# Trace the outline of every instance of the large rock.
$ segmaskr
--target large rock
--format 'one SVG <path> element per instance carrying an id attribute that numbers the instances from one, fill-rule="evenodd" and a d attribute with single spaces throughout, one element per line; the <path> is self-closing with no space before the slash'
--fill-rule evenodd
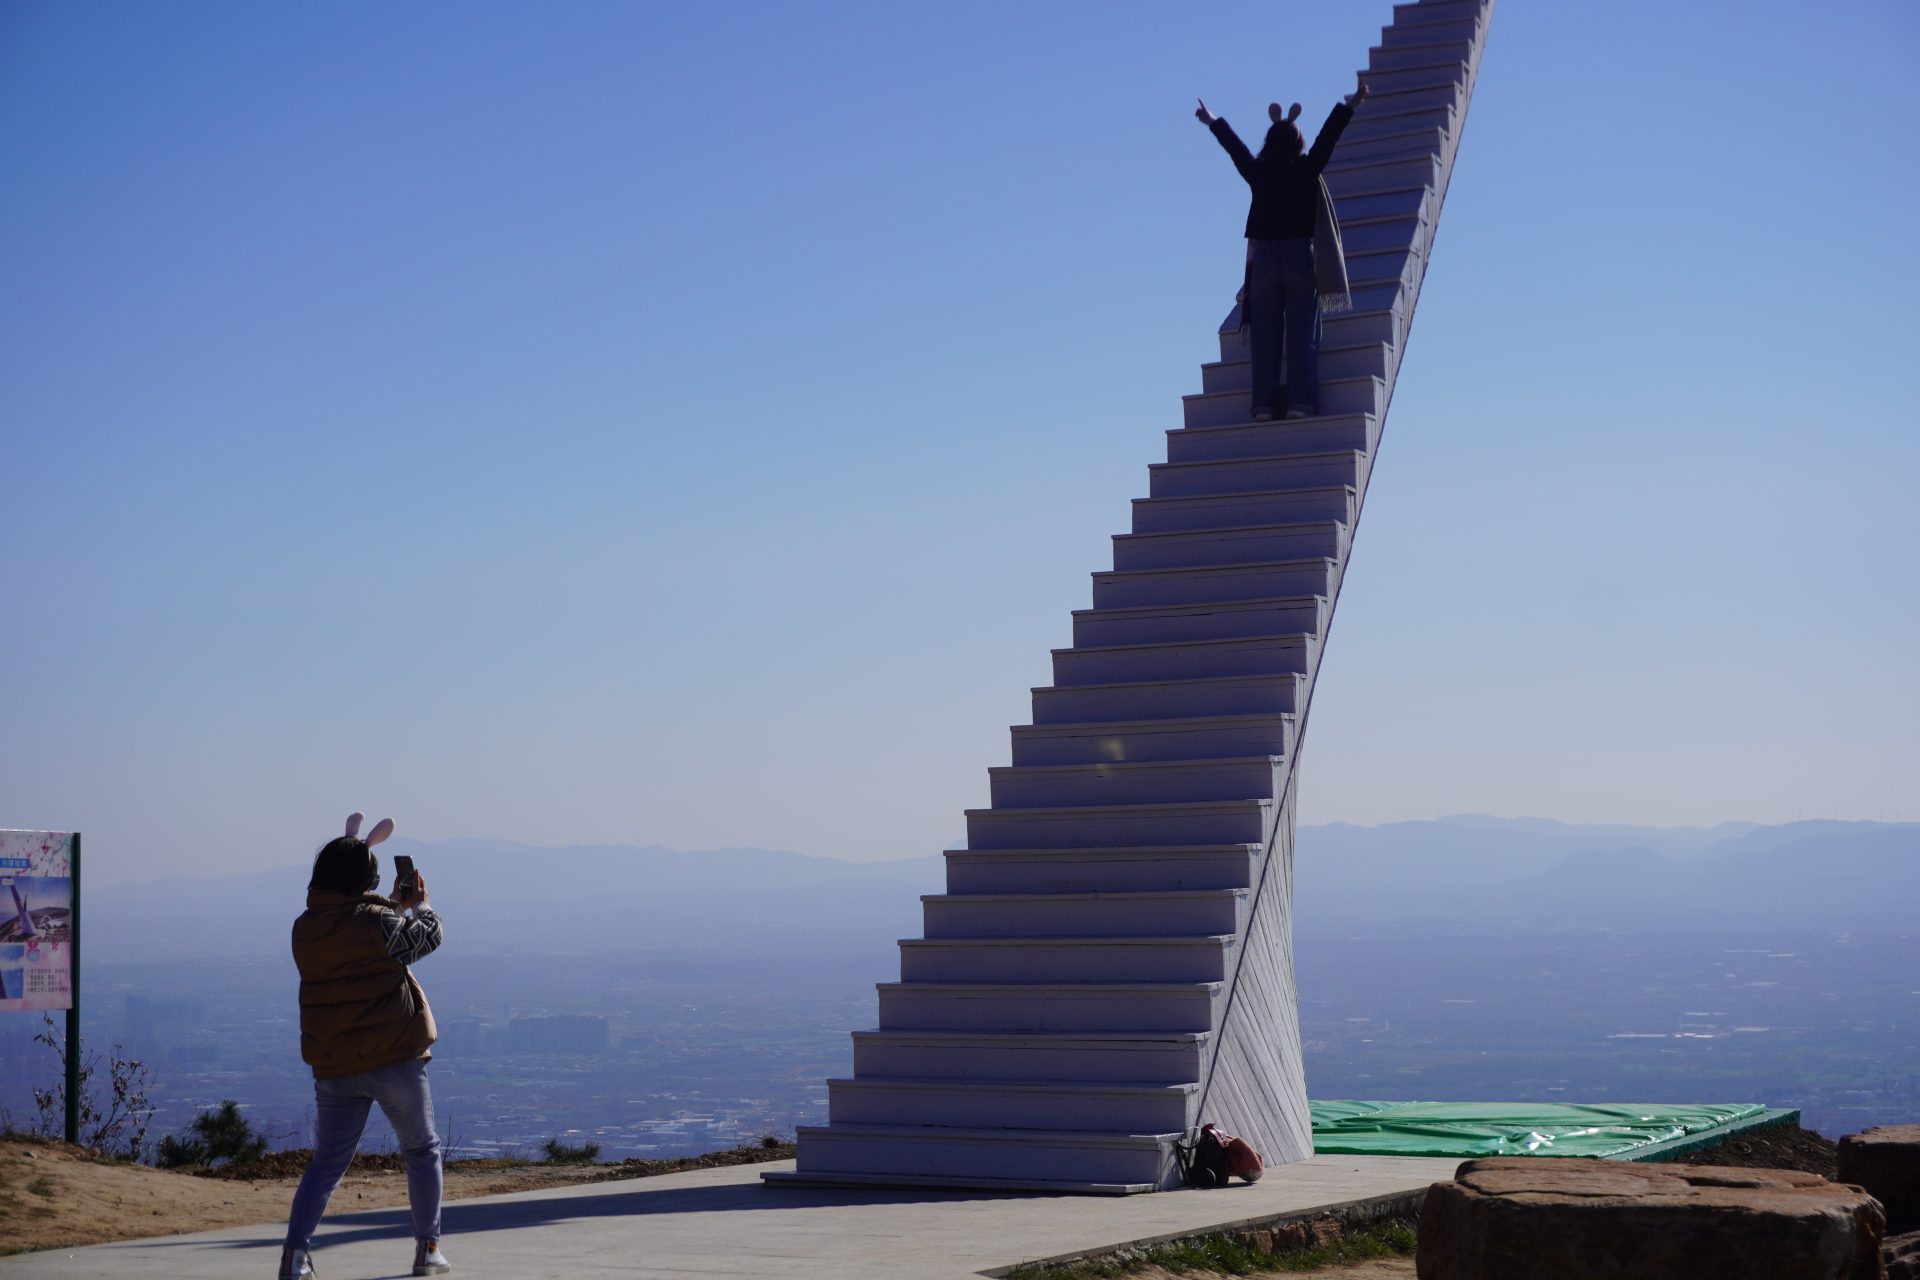
<path id="1" fill-rule="evenodd" d="M 1879 1280 L 1884 1275 L 1878 1250 L 1885 1222 L 1878 1204 L 1865 1192 L 1801 1172 L 1562 1158 L 1502 1158 L 1470 1161 L 1460 1167 L 1454 1182 L 1435 1184 L 1426 1198 L 1418 1233 L 1417 1274 L 1421 1280 L 1697 1280 L 1712 1276 L 1747 1280 Z"/>
<path id="2" fill-rule="evenodd" d="M 1838 1181 L 1861 1186 L 1881 1202 L 1886 1213 L 1888 1233 L 1920 1231 L 1920 1124 L 1875 1127 L 1841 1139 L 1838 1145 Z"/>
<path id="3" fill-rule="evenodd" d="M 1887 1280 L 1920 1280 L 1920 1230 L 1888 1238 L 1883 1242 L 1882 1255 L 1886 1268 Z"/>

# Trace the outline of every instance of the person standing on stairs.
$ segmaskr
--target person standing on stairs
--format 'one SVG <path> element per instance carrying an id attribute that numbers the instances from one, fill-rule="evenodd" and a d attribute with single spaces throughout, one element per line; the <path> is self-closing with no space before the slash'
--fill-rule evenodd
<path id="1" fill-rule="evenodd" d="M 1245 231 L 1248 249 L 1241 301 L 1242 327 L 1251 344 L 1253 418 L 1257 421 L 1309 417 L 1317 412 L 1320 314 L 1350 309 L 1347 277 L 1332 200 L 1322 175 L 1341 134 L 1369 92 L 1364 73 L 1358 78 L 1356 92 L 1334 107 L 1309 150 L 1294 122 L 1302 110 L 1297 102 L 1284 115 L 1278 103 L 1269 105 L 1270 126 L 1258 156 L 1251 154 L 1223 117 L 1213 114 L 1202 99 L 1195 114 L 1221 144 L 1252 191 Z M 1283 352 L 1286 369 L 1286 386 L 1281 381 Z"/>

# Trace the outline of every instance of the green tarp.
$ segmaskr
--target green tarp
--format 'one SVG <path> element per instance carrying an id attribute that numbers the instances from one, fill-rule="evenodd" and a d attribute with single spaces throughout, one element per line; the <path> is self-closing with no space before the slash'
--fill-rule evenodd
<path id="1" fill-rule="evenodd" d="M 1759 1104 L 1705 1105 L 1318 1101 L 1310 1103 L 1316 1153 L 1329 1154 L 1456 1156 L 1463 1158 L 1528 1155 L 1617 1157 L 1647 1146 L 1700 1133 L 1764 1112 Z"/>

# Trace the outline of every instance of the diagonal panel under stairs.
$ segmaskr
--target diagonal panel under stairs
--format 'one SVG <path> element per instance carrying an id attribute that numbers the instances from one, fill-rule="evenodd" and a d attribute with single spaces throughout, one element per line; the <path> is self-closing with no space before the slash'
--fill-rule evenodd
<path id="1" fill-rule="evenodd" d="M 854 1034 L 854 1076 L 830 1082 L 830 1123 L 800 1130 L 797 1169 L 770 1182 L 987 1187 L 1120 1193 L 1175 1185 L 1174 1141 L 1206 1119 L 1246 1137 L 1274 1164 L 1313 1154 L 1291 956 L 1291 914 L 1296 765 L 1317 671 L 1477 74 L 1494 0 L 1423 0 L 1398 5 L 1368 63 L 1372 95 L 1346 130 L 1326 174 L 1343 230 L 1355 309 L 1323 318 L 1319 417 L 1252 423 L 1249 360 L 1233 313 L 1220 330 L 1220 360 L 1207 364 L 1125 533 L 1114 538 L 1114 567 L 1094 574 L 1092 607 L 1073 612 L 1071 647 L 1053 651 L 1054 684 L 1033 690 L 1032 723 L 1013 727 L 1011 764 L 990 770 L 991 808 L 967 812 L 968 848 L 947 852 L 947 892 L 924 899 L 924 937 L 902 941 L 900 980 L 880 983 L 878 1028 Z"/>

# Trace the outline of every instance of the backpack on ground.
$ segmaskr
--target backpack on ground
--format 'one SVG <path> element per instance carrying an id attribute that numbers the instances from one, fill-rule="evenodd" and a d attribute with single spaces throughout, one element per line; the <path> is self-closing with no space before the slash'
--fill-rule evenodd
<path id="1" fill-rule="evenodd" d="M 1175 1151 L 1184 1182 L 1188 1187 L 1211 1188 L 1226 1186 L 1231 1177 L 1237 1176 L 1249 1183 L 1257 1181 L 1264 1171 L 1264 1159 L 1245 1140 L 1226 1133 L 1213 1123 L 1204 1124 L 1191 1142 L 1176 1144 Z"/>

